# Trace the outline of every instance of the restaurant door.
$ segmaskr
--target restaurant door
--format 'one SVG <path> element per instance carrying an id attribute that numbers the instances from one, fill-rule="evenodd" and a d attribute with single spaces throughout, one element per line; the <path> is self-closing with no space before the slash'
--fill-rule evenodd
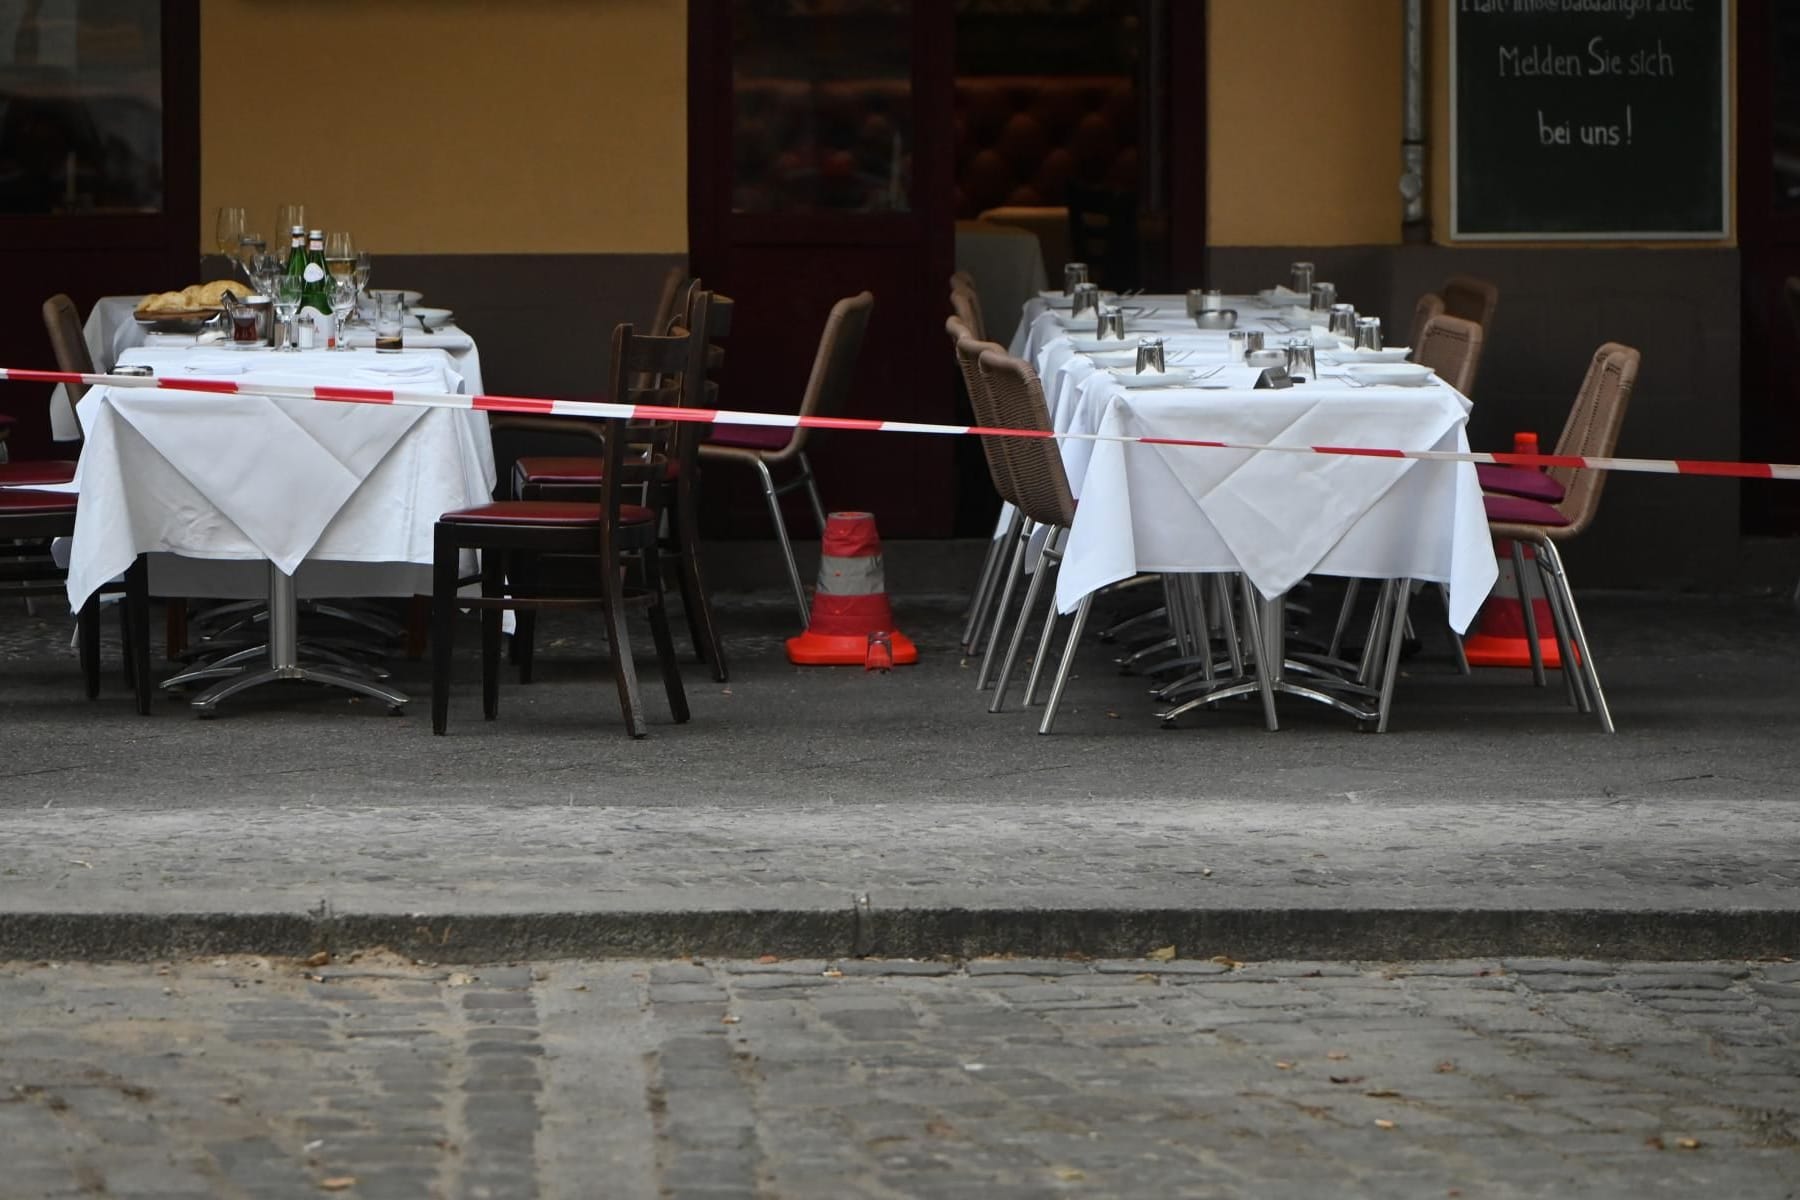
<path id="1" fill-rule="evenodd" d="M 1800 338 L 1783 292 L 1787 279 L 1800 276 L 1800 7 L 1771 0 L 1739 0 L 1739 154 L 1738 205 L 1742 276 L 1742 442 L 1747 459 L 1800 462 Z M 1744 533 L 1781 536 L 1800 534 L 1800 489 L 1782 482 L 1747 481 L 1742 511 Z"/>
<path id="2" fill-rule="evenodd" d="M 833 301 L 868 288 L 877 298 L 849 415 L 950 423 L 971 421 L 943 332 L 948 277 L 979 216 L 1037 231 L 1052 274 L 1070 247 L 1068 207 L 1084 195 L 1130 219 L 1130 254 L 1114 286 L 1162 287 L 1202 277 L 1205 221 L 1205 3 L 1201 0 L 830 0 L 691 0 L 689 11 L 689 241 L 693 273 L 737 300 L 722 399 L 729 407 L 794 409 Z M 812 454 L 827 507 L 872 509 L 886 534 L 902 536 L 976 535 L 991 524 L 996 503 L 979 448 L 963 439 L 842 433 Z M 708 480 L 710 533 L 767 537 L 764 505 L 749 481 L 722 472 Z M 1013 295 L 1010 311 L 990 313 L 990 336 L 1004 343 L 1019 309 Z M 792 496 L 792 527 L 806 531 L 813 518 Z"/>
<path id="3" fill-rule="evenodd" d="M 0 366 L 53 367 L 40 309 L 49 296 L 65 291 L 85 313 L 101 295 L 164 290 L 198 280 L 199 0 L 39 0 L 26 4 L 0 5 L 0 252 L 6 261 L 6 287 L 0 290 Z M 8 446 L 13 458 L 53 457 L 47 409 L 48 386 L 0 384 L 0 412 L 16 419 Z"/>

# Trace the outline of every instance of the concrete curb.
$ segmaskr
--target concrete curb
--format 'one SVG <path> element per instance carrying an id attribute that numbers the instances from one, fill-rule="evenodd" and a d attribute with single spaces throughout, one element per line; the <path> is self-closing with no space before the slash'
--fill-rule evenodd
<path id="1" fill-rule="evenodd" d="M 1122 909 L 906 909 L 883 911 L 860 906 L 840 910 L 608 911 L 495 914 L 263 913 L 0 913 L 0 960 L 128 961 L 216 954 L 300 955 L 384 948 L 424 961 L 468 963 L 531 958 L 801 957 L 968 958 L 990 955 L 1132 957 L 1173 945 L 1182 958 L 1284 959 L 1386 961 L 1463 958 L 1560 957 L 1696 961 L 1800 954 L 1800 910 L 1748 909 L 1712 911 L 1365 909 L 1126 910 Z"/>

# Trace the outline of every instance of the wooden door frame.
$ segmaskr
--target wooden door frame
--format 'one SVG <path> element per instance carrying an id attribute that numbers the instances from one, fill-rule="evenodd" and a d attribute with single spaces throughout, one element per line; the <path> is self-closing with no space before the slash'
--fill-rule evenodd
<path id="1" fill-rule="evenodd" d="M 1206 277 L 1208 185 L 1208 121 L 1207 62 L 1209 0 L 1175 0 L 1170 4 L 1168 34 L 1168 105 L 1165 126 L 1168 179 L 1169 271 L 1176 287 L 1198 286 Z M 1181 64 L 1199 64 L 1199 69 L 1181 69 Z"/>

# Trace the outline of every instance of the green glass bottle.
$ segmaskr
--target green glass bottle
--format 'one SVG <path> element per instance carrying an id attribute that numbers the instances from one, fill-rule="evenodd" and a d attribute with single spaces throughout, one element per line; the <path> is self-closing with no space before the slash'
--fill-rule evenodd
<path id="1" fill-rule="evenodd" d="M 285 261 L 285 274 L 292 277 L 303 278 L 306 258 L 306 230 L 300 226 L 293 226 L 290 232 L 290 249 Z"/>
<path id="2" fill-rule="evenodd" d="M 329 272 L 325 261 L 323 230 L 311 230 L 305 249 L 302 270 L 303 287 L 302 296 L 302 307 L 312 308 L 322 316 L 331 313 Z"/>

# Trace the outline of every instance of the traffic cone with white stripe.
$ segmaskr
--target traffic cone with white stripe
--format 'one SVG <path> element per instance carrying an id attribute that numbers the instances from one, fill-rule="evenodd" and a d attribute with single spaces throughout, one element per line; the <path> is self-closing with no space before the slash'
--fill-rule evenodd
<path id="1" fill-rule="evenodd" d="M 819 579 L 806 632 L 786 641 L 790 661 L 802 665 L 867 665 L 871 670 L 916 663 L 918 656 L 916 645 L 893 628 L 892 613 L 885 590 L 880 544 L 873 514 L 864 512 L 830 513 L 823 538 Z"/>

